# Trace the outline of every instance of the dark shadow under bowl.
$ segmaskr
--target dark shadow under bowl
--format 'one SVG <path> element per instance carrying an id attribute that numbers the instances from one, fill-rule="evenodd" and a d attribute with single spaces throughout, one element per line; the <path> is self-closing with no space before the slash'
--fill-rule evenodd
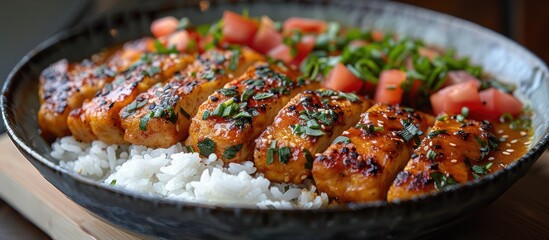
<path id="1" fill-rule="evenodd" d="M 549 101 L 549 87 L 548 70 L 543 62 L 520 46 L 502 36 L 473 24 L 449 16 L 396 3 L 351 1 L 339 0 L 320 3 L 309 2 L 305 3 L 285 1 L 255 1 L 251 3 L 226 3 L 219 1 L 212 2 L 207 11 L 201 12 L 197 6 L 187 2 L 147 5 L 115 14 L 107 15 L 54 36 L 29 53 L 14 69 L 4 85 L 1 101 L 3 118 L 9 135 L 23 154 L 49 182 L 81 206 L 108 222 L 142 234 L 166 238 L 279 238 L 288 237 L 292 238 L 413 237 L 441 228 L 492 202 L 528 171 L 531 166 L 548 146 L 549 109 L 546 105 Z M 352 204 L 333 209 L 307 210 L 264 210 L 248 208 L 221 207 L 172 201 L 113 188 L 87 179 L 59 167 L 56 161 L 49 156 L 50 146 L 39 134 L 36 116 L 39 105 L 37 94 L 38 77 L 42 69 L 61 58 L 76 60 L 84 58 L 107 46 L 148 35 L 151 21 L 164 15 L 186 16 L 196 23 L 211 22 L 221 17 L 223 10 L 228 9 L 239 11 L 246 7 L 254 15 L 265 14 L 279 20 L 292 16 L 301 16 L 338 21 L 346 25 L 394 31 L 403 36 L 422 38 L 428 43 L 456 49 L 461 56 L 469 56 L 474 63 L 481 64 L 490 74 L 518 86 L 518 96 L 532 107 L 536 113 L 533 120 L 535 127 L 533 140 L 528 152 L 517 161 L 496 173 L 463 185 L 450 188 L 436 194 L 410 201 L 391 203 Z M 111 29 L 117 29 L 117 36 L 110 35 Z"/>

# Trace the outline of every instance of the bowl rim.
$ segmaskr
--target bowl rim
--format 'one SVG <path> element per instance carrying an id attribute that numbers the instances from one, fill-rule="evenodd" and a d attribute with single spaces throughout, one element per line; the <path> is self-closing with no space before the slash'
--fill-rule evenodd
<path id="1" fill-rule="evenodd" d="M 209 203 L 200 203 L 181 200 L 168 199 L 160 196 L 136 192 L 111 186 L 85 177 L 61 167 L 37 152 L 19 136 L 14 129 L 18 127 L 16 123 L 9 121 L 9 105 L 15 82 L 15 77 L 19 71 L 41 52 L 46 50 L 58 43 L 65 41 L 69 38 L 80 34 L 90 27 L 98 25 L 108 17 L 120 16 L 128 12 L 137 11 L 141 13 L 154 13 L 166 8 L 173 8 L 182 7 L 181 2 L 178 6 L 174 4 L 167 7 L 164 5 L 147 3 L 140 6 L 134 6 L 123 11 L 105 12 L 72 27 L 61 31 L 49 37 L 26 54 L 11 70 L 2 88 L 2 95 L 0 99 L 1 115 L 8 134 L 19 150 L 31 156 L 41 164 L 46 166 L 58 174 L 67 175 L 80 184 L 84 184 L 113 194 L 120 195 L 148 202 L 157 205 L 168 205 L 180 207 L 211 209 L 218 211 L 231 212 L 237 211 L 242 213 L 247 212 L 255 213 L 290 212 L 326 213 L 330 212 L 367 211 L 378 208 L 385 208 L 406 207 L 423 203 L 431 199 L 443 198 L 447 195 L 454 194 L 476 188 L 505 177 L 509 173 L 520 168 L 520 166 L 528 161 L 536 161 L 549 145 L 549 126 L 537 143 L 527 152 L 518 159 L 496 172 L 463 184 L 449 186 L 440 191 L 427 194 L 408 200 L 391 202 L 379 201 L 364 203 L 349 203 L 334 207 L 315 209 L 262 209 L 255 206 L 225 205 L 216 205 Z M 408 16 L 424 18 L 449 25 L 459 26 L 468 30 L 473 31 L 491 40 L 499 42 L 526 57 L 532 62 L 536 62 L 540 64 L 541 71 L 547 75 L 549 71 L 547 65 L 535 55 L 517 43 L 500 34 L 471 22 L 446 14 L 402 3 L 369 1 L 359 2 L 341 0 L 339 1 L 328 1 L 328 5 L 343 6 L 350 4 L 386 11 L 393 11 L 397 8 L 402 8 L 399 12 L 404 12 Z M 214 5 L 242 4 L 238 1 L 214 1 Z M 279 1 L 264 1 L 263 3 L 281 4 L 286 3 Z M 302 2 L 290 2 L 297 5 Z M 188 6 L 197 6 L 190 2 Z"/>

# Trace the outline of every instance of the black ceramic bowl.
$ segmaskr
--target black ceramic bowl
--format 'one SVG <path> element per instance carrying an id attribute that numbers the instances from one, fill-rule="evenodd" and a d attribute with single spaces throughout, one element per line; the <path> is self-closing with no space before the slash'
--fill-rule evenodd
<path id="1" fill-rule="evenodd" d="M 207 11 L 201 11 L 197 5 L 186 2 L 145 6 L 102 17 L 54 36 L 29 53 L 13 70 L 4 86 L 2 96 L 2 116 L 10 136 L 20 150 L 48 181 L 77 203 L 106 221 L 141 234 L 167 238 L 208 238 L 212 237 L 231 238 L 280 238 L 285 237 L 298 238 L 367 237 L 413 237 L 441 228 L 492 202 L 528 171 L 532 165 L 548 146 L 549 109 L 546 105 L 549 101 L 549 83 L 547 67 L 542 61 L 519 45 L 493 32 L 459 19 L 405 5 L 386 2 L 369 2 L 340 0 L 326 3 L 278 1 L 257 1 L 246 3 L 217 1 L 210 3 Z M 531 104 L 536 113 L 534 117 L 535 133 L 527 154 L 501 171 L 461 186 L 456 186 L 435 194 L 414 200 L 397 203 L 378 202 L 369 204 L 352 204 L 333 209 L 307 210 L 265 210 L 245 208 L 220 207 L 167 200 L 117 189 L 89 180 L 59 167 L 56 161 L 49 156 L 50 146 L 38 133 L 36 116 L 39 105 L 37 96 L 38 76 L 41 70 L 53 62 L 62 58 L 77 60 L 88 56 L 104 47 L 150 34 L 149 27 L 152 20 L 167 15 L 186 16 L 196 23 L 211 22 L 219 18 L 225 9 L 240 11 L 246 7 L 254 15 L 266 14 L 275 19 L 283 19 L 292 16 L 299 16 L 334 20 L 347 25 L 394 31 L 402 35 L 421 38 L 429 43 L 456 49 L 460 55 L 470 57 L 474 63 L 481 64 L 488 72 L 505 81 L 515 83 L 518 87 L 518 96 L 524 101 Z M 116 29 L 117 35 L 111 35 L 111 29 Z"/>

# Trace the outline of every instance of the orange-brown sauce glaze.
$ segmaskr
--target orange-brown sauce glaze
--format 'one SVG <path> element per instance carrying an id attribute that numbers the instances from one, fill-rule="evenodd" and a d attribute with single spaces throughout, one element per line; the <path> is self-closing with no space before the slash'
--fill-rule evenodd
<path id="1" fill-rule="evenodd" d="M 494 163 L 489 170 L 490 174 L 500 170 L 509 164 L 517 160 L 528 151 L 528 148 L 531 143 L 532 134 L 531 129 L 512 129 L 509 123 L 492 122 L 494 129 L 494 133 L 501 141 L 497 149 L 489 153 L 481 162 L 481 164 L 487 164 L 490 162 Z"/>

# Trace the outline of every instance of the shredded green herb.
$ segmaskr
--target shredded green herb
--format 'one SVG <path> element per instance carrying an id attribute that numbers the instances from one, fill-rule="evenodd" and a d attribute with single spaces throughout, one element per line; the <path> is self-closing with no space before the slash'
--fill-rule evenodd
<path id="1" fill-rule="evenodd" d="M 333 142 L 334 143 L 350 143 L 350 139 L 348 137 L 344 136 L 339 136 L 335 138 Z"/>
<path id="2" fill-rule="evenodd" d="M 427 135 L 429 138 L 433 138 L 441 134 L 446 134 L 447 132 L 447 130 L 443 129 L 438 129 L 440 130 L 435 130 L 431 132 Z"/>
<path id="3" fill-rule="evenodd" d="M 227 96 L 234 96 L 238 93 L 235 87 L 231 87 L 233 88 L 223 88 L 218 90 L 218 92 L 219 92 L 224 95 Z"/>
<path id="4" fill-rule="evenodd" d="M 429 149 L 426 155 L 429 160 L 434 161 L 437 155 L 437 153 L 430 149 Z"/>
<path id="5" fill-rule="evenodd" d="M 491 162 L 484 165 L 473 165 L 471 168 L 471 169 L 473 172 L 472 174 L 474 178 L 479 178 L 481 174 L 482 175 L 485 175 L 489 173 L 489 168 L 494 164 L 492 163 Z"/>
<path id="6" fill-rule="evenodd" d="M 174 47 L 176 46 L 171 46 L 170 48 L 166 48 L 159 40 L 155 39 L 154 41 L 154 45 L 156 49 L 156 53 L 161 54 L 166 54 L 179 53 L 179 51 Z"/>
<path id="7" fill-rule="evenodd" d="M 229 147 L 224 151 L 223 158 L 227 159 L 229 160 L 234 158 L 241 149 L 243 145 L 241 144 L 237 144 L 239 145 L 234 145 Z"/>
<path id="8" fill-rule="evenodd" d="M 210 111 L 209 110 L 205 110 L 203 113 L 202 118 L 202 120 L 206 120 L 208 119 L 210 115 Z"/>
<path id="9" fill-rule="evenodd" d="M 199 149 L 199 153 L 204 156 L 207 157 L 213 153 L 215 153 L 216 145 L 216 143 L 212 140 L 208 138 L 203 139 L 205 140 L 199 141 L 197 145 Z"/>
<path id="10" fill-rule="evenodd" d="M 271 97 L 275 95 L 272 93 L 259 93 L 255 95 L 254 94 L 253 99 L 258 100 L 266 99 Z"/>
<path id="11" fill-rule="evenodd" d="M 446 176 L 446 175 L 440 172 L 434 172 L 430 173 L 430 176 L 434 181 L 436 189 L 440 191 L 440 189 L 441 191 L 444 187 L 452 185 L 457 184 L 457 181 L 450 176 Z"/>
<path id="12" fill-rule="evenodd" d="M 313 157 L 309 150 L 308 150 L 304 148 L 303 151 L 304 155 L 306 159 L 304 166 L 305 169 L 312 169 L 313 165 L 314 158 Z"/>
<path id="13" fill-rule="evenodd" d="M 267 165 L 272 164 L 274 160 L 274 156 L 278 151 L 277 147 L 276 146 L 276 140 L 272 140 L 270 146 L 267 150 L 267 159 L 266 161 Z"/>
<path id="14" fill-rule="evenodd" d="M 291 149 L 289 147 L 285 146 L 286 147 L 283 147 L 278 150 L 279 160 L 281 163 L 285 164 L 289 161 L 291 153 Z"/>
<path id="15" fill-rule="evenodd" d="M 148 122 L 153 115 L 154 113 L 152 112 L 148 114 L 147 114 L 141 118 L 140 119 L 139 127 L 141 129 L 139 130 L 146 131 L 146 127 Z"/>
<path id="16" fill-rule="evenodd" d="M 192 146 L 185 146 L 186 149 L 188 153 L 194 153 L 194 148 L 193 150 Z"/>
<path id="17" fill-rule="evenodd" d="M 421 135 L 422 133 L 413 123 L 407 120 L 402 120 L 403 129 L 397 132 L 397 133 L 403 140 L 407 142 L 413 138 Z"/>

